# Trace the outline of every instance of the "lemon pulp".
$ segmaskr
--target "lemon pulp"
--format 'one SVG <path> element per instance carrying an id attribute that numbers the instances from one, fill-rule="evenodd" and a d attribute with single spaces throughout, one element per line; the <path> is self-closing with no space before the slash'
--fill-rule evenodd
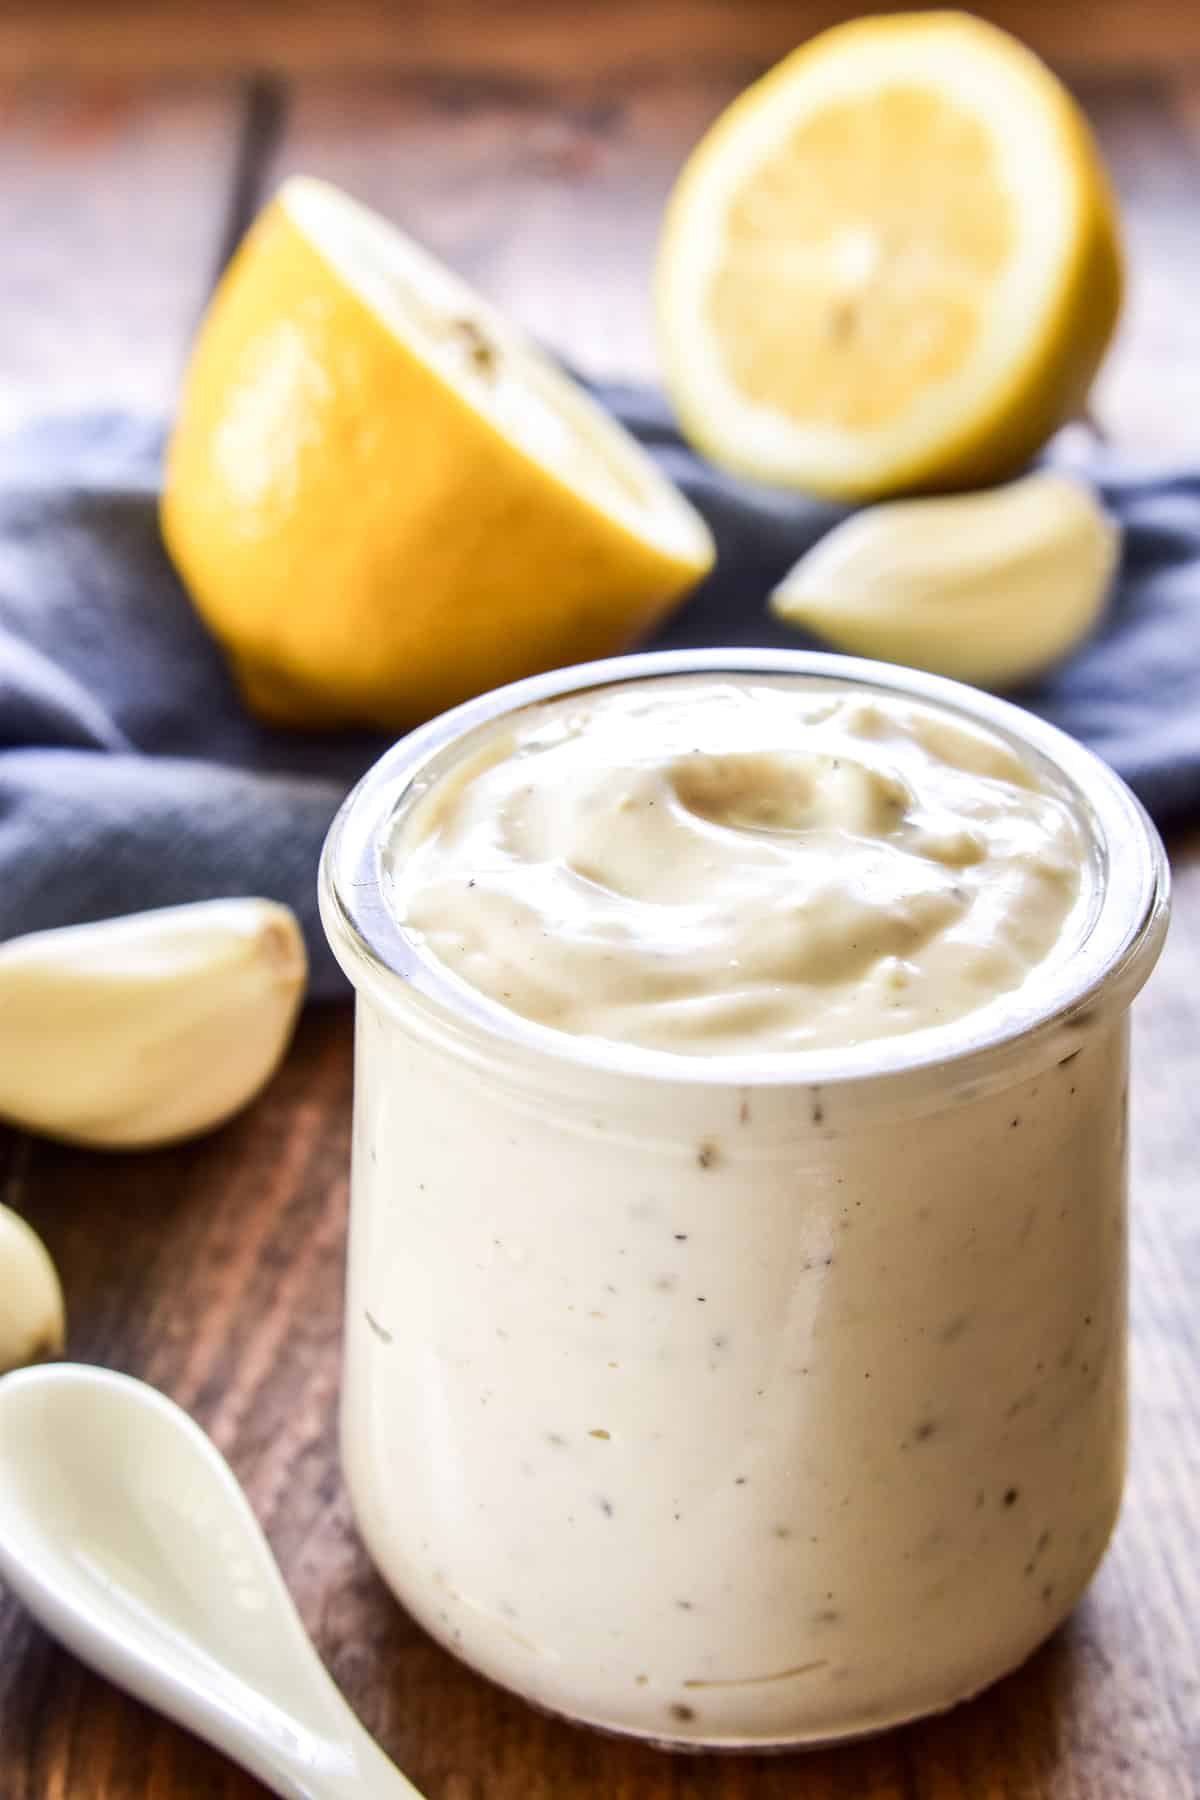
<path id="1" fill-rule="evenodd" d="M 688 434 L 718 462 L 761 479 L 862 499 L 909 487 L 984 485 L 1012 472 L 1081 405 L 1115 324 L 1122 285 L 1115 212 L 1098 157 L 1079 109 L 1048 70 L 1004 33 L 964 15 L 930 13 L 862 20 L 824 33 L 796 52 L 730 107 L 690 157 L 667 210 L 657 272 L 659 335 L 667 381 Z"/>

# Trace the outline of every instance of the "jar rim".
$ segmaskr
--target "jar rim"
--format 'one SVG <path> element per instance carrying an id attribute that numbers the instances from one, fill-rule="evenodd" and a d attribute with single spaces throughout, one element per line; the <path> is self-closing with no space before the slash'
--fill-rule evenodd
<path id="1" fill-rule="evenodd" d="M 464 703 L 412 731 L 385 753 L 350 792 L 329 829 L 321 859 L 319 905 L 333 952 L 356 990 L 367 984 L 385 1001 L 407 996 L 461 1043 L 473 1034 L 502 1054 L 615 1075 L 714 1086 L 826 1085 L 877 1081 L 952 1069 L 958 1078 L 978 1059 L 1022 1051 L 1029 1041 L 1071 1021 L 1081 1023 L 1103 1002 L 1128 1006 L 1154 966 L 1164 938 L 1169 906 L 1169 869 L 1159 833 L 1130 789 L 1098 756 L 1049 723 L 992 694 L 922 671 L 824 652 L 731 648 L 640 653 L 561 669 L 517 681 Z M 1064 781 L 1099 856 L 1098 896 L 1093 915 L 1072 954 L 1051 964 L 1034 1000 L 1029 980 L 989 1007 L 937 1026 L 845 1047 L 697 1055 L 570 1033 L 527 1019 L 485 996 L 426 953 L 394 917 L 385 894 L 380 851 L 387 826 L 425 767 L 478 729 L 529 707 L 620 684 L 697 675 L 804 677 L 931 704 L 969 723 L 984 726 L 1043 761 Z"/>

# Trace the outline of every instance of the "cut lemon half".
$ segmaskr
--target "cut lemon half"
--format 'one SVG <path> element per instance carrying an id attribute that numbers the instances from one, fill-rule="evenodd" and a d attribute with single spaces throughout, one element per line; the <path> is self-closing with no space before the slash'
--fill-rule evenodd
<path id="1" fill-rule="evenodd" d="M 201 613 L 226 648 L 249 705 L 268 720 L 300 727 L 361 723 L 401 729 L 471 695 L 529 673 L 618 651 L 655 625 L 714 560 L 708 527 L 632 438 L 477 293 L 388 223 L 328 185 L 300 177 L 287 182 L 252 229 L 215 295 L 194 349 L 168 454 L 162 513 L 164 540 Z"/>
<path id="2" fill-rule="evenodd" d="M 869 498 L 904 489 L 987 485 L 1017 470 L 1057 427 L 1081 410 L 1119 315 L 1122 276 L 1115 208 L 1095 145 L 1079 108 L 1047 68 L 1006 33 L 964 14 L 935 12 L 871 18 L 829 30 L 801 48 L 733 103 L 695 150 L 673 192 L 661 240 L 656 283 L 660 358 L 686 433 L 715 460 L 750 477 L 840 497 Z"/>

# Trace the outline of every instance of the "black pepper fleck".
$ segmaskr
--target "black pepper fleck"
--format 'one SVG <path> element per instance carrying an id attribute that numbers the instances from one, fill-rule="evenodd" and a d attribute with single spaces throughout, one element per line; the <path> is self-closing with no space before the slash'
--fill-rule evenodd
<path id="1" fill-rule="evenodd" d="M 693 1603 L 688 1600 L 677 1600 L 676 1605 L 679 1610 L 688 1611 L 693 1610 Z"/>
<path id="2" fill-rule="evenodd" d="M 669 1709 L 671 1717 L 681 1722 L 685 1723 L 693 1721 L 696 1715 L 694 1709 L 686 1704 L 678 1703 L 673 1703 Z"/>
<path id="3" fill-rule="evenodd" d="M 716 1165 L 719 1157 L 719 1150 L 717 1145 L 710 1141 L 705 1141 L 699 1147 L 697 1153 L 697 1162 L 700 1168 L 708 1169 Z"/>
<path id="4" fill-rule="evenodd" d="M 1003 1503 L 1006 1508 L 1010 1508 L 1016 1504 L 1019 1497 L 1019 1491 L 1016 1487 L 1011 1487 L 1005 1491 L 1003 1498 Z"/>

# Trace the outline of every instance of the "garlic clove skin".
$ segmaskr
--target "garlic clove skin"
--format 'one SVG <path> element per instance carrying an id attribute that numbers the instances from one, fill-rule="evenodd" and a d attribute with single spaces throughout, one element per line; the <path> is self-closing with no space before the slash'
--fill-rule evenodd
<path id="1" fill-rule="evenodd" d="M 1002 689 L 1030 679 L 1065 657 L 1092 631 L 1102 611 L 1119 554 L 1120 532 L 1086 485 L 1061 473 L 1039 472 L 1002 487 L 974 493 L 891 502 L 866 509 L 836 527 L 801 558 L 770 596 L 770 607 L 784 622 L 807 627 L 842 651 L 944 674 L 982 687 Z"/>
<path id="2" fill-rule="evenodd" d="M 306 984 L 307 960 L 300 926 L 290 908 L 261 898 L 233 898 L 190 904 L 23 936 L 0 946 L 0 1115 L 25 1128 L 71 1142 L 109 1148 L 142 1148 L 169 1143 L 207 1131 L 240 1110 L 259 1092 L 281 1062 L 294 1028 Z"/>
<path id="3" fill-rule="evenodd" d="M 7 1207 L 0 1204 L 0 1376 L 22 1366 L 60 1356 L 65 1344 L 65 1318 L 62 1291 L 57 1272 L 44 1244 L 24 1219 Z"/>

